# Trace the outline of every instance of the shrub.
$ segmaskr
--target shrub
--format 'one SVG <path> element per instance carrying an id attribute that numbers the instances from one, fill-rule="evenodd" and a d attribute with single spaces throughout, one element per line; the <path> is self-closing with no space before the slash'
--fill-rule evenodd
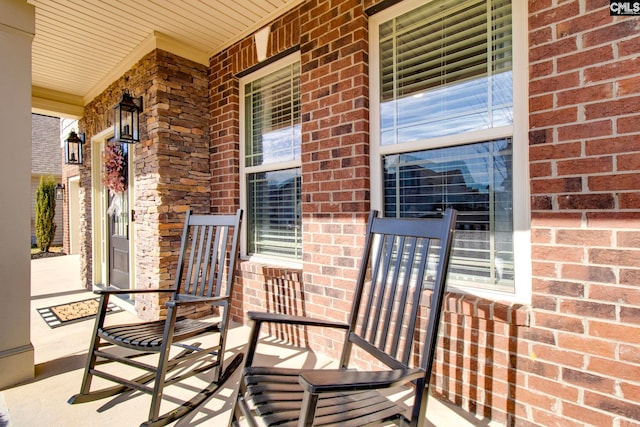
<path id="1" fill-rule="evenodd" d="M 48 252 L 54 238 L 56 229 L 55 216 L 56 201 L 55 198 L 55 192 L 56 180 L 51 176 L 44 176 L 40 178 L 40 183 L 36 193 L 36 215 L 35 224 L 36 244 L 41 251 Z"/>

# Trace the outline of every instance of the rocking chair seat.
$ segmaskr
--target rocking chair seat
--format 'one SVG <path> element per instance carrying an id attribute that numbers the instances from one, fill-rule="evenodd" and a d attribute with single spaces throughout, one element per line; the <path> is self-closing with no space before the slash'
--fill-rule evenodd
<path id="1" fill-rule="evenodd" d="M 338 370 L 324 370 L 320 373 L 302 370 L 267 367 L 247 367 L 244 372 L 244 377 L 247 388 L 247 396 L 266 425 L 289 426 L 297 426 L 302 408 L 305 389 L 319 392 L 307 379 L 317 380 L 320 387 L 326 391 L 320 395 L 315 414 L 315 423 L 319 425 L 333 424 L 343 426 L 360 426 L 374 422 L 380 422 L 407 417 L 411 409 L 389 399 L 373 388 L 387 388 L 407 381 L 407 374 L 424 375 L 420 370 L 400 370 L 378 372 L 380 377 L 377 382 L 369 371 L 364 377 L 362 372 Z"/>
<path id="2" fill-rule="evenodd" d="M 165 324 L 164 320 L 133 324 L 127 324 L 104 327 L 98 329 L 99 336 L 110 343 L 137 350 L 144 351 L 160 351 L 163 343 Z M 173 336 L 174 341 L 182 341 L 205 333 L 221 331 L 219 322 L 205 322 L 187 318 L 176 321 Z"/>

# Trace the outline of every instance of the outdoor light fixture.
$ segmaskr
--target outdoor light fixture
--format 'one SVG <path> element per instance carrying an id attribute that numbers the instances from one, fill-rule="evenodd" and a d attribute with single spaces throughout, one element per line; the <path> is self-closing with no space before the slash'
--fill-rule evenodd
<path id="1" fill-rule="evenodd" d="M 55 199 L 58 200 L 62 200 L 64 197 L 64 191 L 65 187 L 64 184 L 58 183 L 55 187 Z"/>
<path id="2" fill-rule="evenodd" d="M 139 135 L 139 114 L 142 110 L 143 102 L 141 97 L 135 99 L 125 90 L 119 102 L 114 108 L 114 137 L 117 142 L 126 143 L 136 143 L 140 142 Z"/>
<path id="3" fill-rule="evenodd" d="M 79 136 L 76 132 L 72 130 L 67 138 L 64 142 L 65 154 L 65 164 L 72 164 L 79 165 L 83 163 L 83 157 L 82 146 L 85 141 L 85 134 L 81 133 Z"/>

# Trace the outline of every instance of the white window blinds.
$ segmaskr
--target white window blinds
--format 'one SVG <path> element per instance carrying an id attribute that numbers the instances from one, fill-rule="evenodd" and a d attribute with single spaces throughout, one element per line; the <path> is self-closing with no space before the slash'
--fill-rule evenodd
<path id="1" fill-rule="evenodd" d="M 383 23 L 380 27 L 381 136 L 383 145 L 393 144 L 512 124 L 512 91 L 511 78 L 512 58 L 511 3 L 507 0 L 469 0 L 463 1 L 440 0 L 429 2 L 415 10 Z"/>

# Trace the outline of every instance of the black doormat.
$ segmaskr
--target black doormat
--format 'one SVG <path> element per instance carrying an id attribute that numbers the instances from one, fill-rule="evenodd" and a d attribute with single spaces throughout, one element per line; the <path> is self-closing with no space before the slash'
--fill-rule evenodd
<path id="1" fill-rule="evenodd" d="M 50 328 L 55 328 L 69 324 L 93 318 L 96 316 L 99 305 L 99 297 L 89 299 L 37 309 L 38 312 Z M 107 314 L 123 311 L 119 306 L 109 301 L 107 310 Z"/>

